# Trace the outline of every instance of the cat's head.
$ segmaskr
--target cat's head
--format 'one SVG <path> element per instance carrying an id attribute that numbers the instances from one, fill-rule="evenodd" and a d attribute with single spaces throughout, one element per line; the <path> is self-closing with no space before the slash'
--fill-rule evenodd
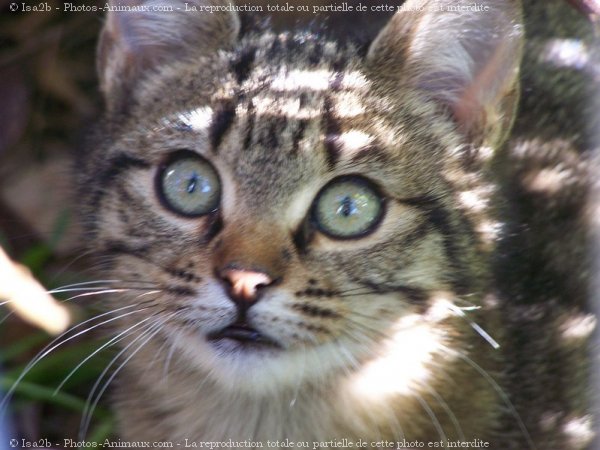
<path id="1" fill-rule="evenodd" d="M 464 168 L 471 149 L 497 145 L 511 124 L 515 97 L 521 34 L 517 2 L 489 1 L 489 11 L 441 11 L 407 2 L 375 39 L 366 53 L 322 38 L 317 33 L 275 34 L 264 29 L 240 34 L 239 18 L 224 1 L 175 2 L 172 11 L 153 11 L 159 2 L 142 2 L 135 12 L 109 12 L 99 48 L 100 77 L 108 111 L 100 142 L 82 168 L 82 187 L 94 250 L 105 256 L 110 277 L 151 291 L 131 291 L 115 297 L 111 307 L 129 315 L 121 319 L 136 332 L 147 332 L 165 353 L 171 349 L 227 387 L 294 385 L 301 379 L 323 379 L 338 371 L 354 372 L 390 351 L 399 353 L 403 364 L 424 367 L 436 359 L 450 340 L 480 339 L 452 310 L 461 300 L 478 306 L 486 271 L 480 255 L 481 245 L 465 211 L 479 213 L 484 201 L 478 178 Z M 466 7 L 468 2 L 447 2 Z M 415 353 L 415 338 L 422 344 Z"/>

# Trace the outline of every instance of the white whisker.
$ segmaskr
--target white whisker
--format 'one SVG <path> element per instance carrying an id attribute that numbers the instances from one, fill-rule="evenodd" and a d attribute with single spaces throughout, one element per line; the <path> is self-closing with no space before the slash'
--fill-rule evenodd
<path id="1" fill-rule="evenodd" d="M 167 380 L 170 372 L 170 365 L 176 349 L 178 337 L 175 337 L 171 339 L 170 346 L 169 350 L 165 359 L 165 361 L 163 369 L 163 376 L 164 380 Z M 181 335 L 181 332 L 177 333 Z"/>
<path id="2" fill-rule="evenodd" d="M 442 441 L 447 441 L 447 438 L 441 425 L 437 417 L 434 412 L 429 405 L 422 396 L 415 391 L 414 394 L 417 400 L 430 418 L 435 429 L 439 436 Z"/>
<path id="3" fill-rule="evenodd" d="M 76 292 L 85 291 L 84 293 L 75 297 L 71 297 L 71 299 L 82 297 L 88 295 L 93 295 L 111 293 L 115 293 L 131 291 L 138 290 L 146 290 L 150 288 L 142 287 L 99 287 L 97 288 L 73 288 L 50 291 L 48 292 L 52 294 L 70 292 Z"/>
<path id="4" fill-rule="evenodd" d="M 500 344 L 494 339 L 480 326 L 472 320 L 465 315 L 464 310 L 471 310 L 478 309 L 477 307 L 461 308 L 457 306 L 450 302 L 448 302 L 447 307 L 457 315 L 462 318 L 482 337 L 496 350 L 500 348 Z"/>
<path id="5" fill-rule="evenodd" d="M 166 318 L 158 317 L 155 321 L 148 325 L 147 329 L 143 332 L 117 354 L 105 368 L 94 385 L 88 397 L 86 404 L 86 409 L 83 415 L 80 430 L 80 438 L 84 440 L 91 422 L 93 413 L 102 396 L 110 384 L 123 367 L 161 330 L 164 320 L 167 320 L 175 314 L 172 314 Z M 99 391 L 91 405 L 90 402 L 94 395 L 101 381 L 108 371 L 121 355 L 125 352 L 136 342 L 147 335 L 147 337 L 115 370 L 110 376 Z M 155 331 L 152 327 L 156 327 Z"/>
<path id="6" fill-rule="evenodd" d="M 74 283 L 57 287 L 56 289 L 60 289 L 67 288 L 85 286 L 92 286 L 98 284 L 123 283 L 125 283 L 132 282 L 130 283 L 151 284 L 157 284 L 152 281 L 146 281 L 137 279 L 133 280 L 121 279 L 107 279 L 105 280 L 98 280 L 82 282 Z"/>
<path id="7" fill-rule="evenodd" d="M 99 280 L 83 282 L 69 284 L 57 287 L 52 290 L 48 291 L 48 293 L 53 293 L 57 290 L 67 289 L 71 288 L 87 286 L 93 286 L 99 284 L 105 284 L 123 282 L 122 280 L 108 279 L 110 280 Z"/>
<path id="8" fill-rule="evenodd" d="M 151 290 L 153 291 L 146 292 L 137 296 L 136 295 L 136 299 L 138 299 L 145 296 L 155 294 L 162 292 L 162 290 Z"/>
<path id="9" fill-rule="evenodd" d="M 132 333 L 130 332 L 150 319 L 152 317 L 149 317 L 140 321 L 121 332 L 104 344 L 94 351 L 84 359 L 73 369 L 70 372 L 62 381 L 58 386 L 53 393 L 54 396 L 61 390 L 64 385 L 80 367 L 84 364 L 94 356 L 104 349 L 120 341 Z"/>
<path id="10" fill-rule="evenodd" d="M 515 419 L 531 450 L 537 450 L 525 425 L 518 412 L 511 401 L 508 395 L 489 373 L 469 357 L 457 351 L 444 346 L 443 348 L 446 352 L 463 360 L 479 373 L 497 393 L 510 412 L 514 419 Z"/>
<path id="11" fill-rule="evenodd" d="M 27 365 L 0 402 L 0 418 L 4 413 L 6 408 L 11 397 L 18 385 L 34 366 L 50 353 L 67 342 L 100 326 L 118 319 L 125 316 L 145 310 L 146 308 L 126 313 L 101 322 L 83 330 L 61 341 L 67 334 L 87 324 L 92 321 L 125 309 L 130 309 L 139 305 L 133 304 L 97 315 L 78 324 L 63 333 L 54 339 L 37 354 Z"/>
<path id="12" fill-rule="evenodd" d="M 433 387 L 426 383 L 424 386 L 429 392 L 448 416 L 452 423 L 456 431 L 460 441 L 466 441 L 465 436 L 456 416 L 452 411 L 448 404 L 443 398 Z"/>

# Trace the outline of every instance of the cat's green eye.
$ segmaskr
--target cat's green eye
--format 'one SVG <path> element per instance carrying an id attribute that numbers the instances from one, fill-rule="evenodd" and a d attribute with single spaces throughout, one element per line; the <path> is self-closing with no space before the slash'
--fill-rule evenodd
<path id="1" fill-rule="evenodd" d="M 213 166 L 206 160 L 193 152 L 181 150 L 172 155 L 167 162 L 159 171 L 156 185 L 159 196 L 164 205 L 178 214 L 189 217 L 198 217 L 215 211 L 219 206 L 221 194 L 221 184 L 219 176 Z"/>
<path id="2" fill-rule="evenodd" d="M 325 234 L 335 238 L 342 239 L 356 238 L 367 234 L 374 230 L 381 220 L 384 212 L 384 200 L 374 185 L 363 177 L 352 177 L 339 178 L 329 183 L 317 196 L 313 209 L 313 220 L 318 228 Z"/>

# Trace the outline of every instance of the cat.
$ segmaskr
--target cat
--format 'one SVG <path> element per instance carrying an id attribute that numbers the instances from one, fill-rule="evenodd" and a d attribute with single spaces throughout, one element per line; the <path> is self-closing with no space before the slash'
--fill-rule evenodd
<path id="1" fill-rule="evenodd" d="M 282 33 L 241 13 L 229 1 L 197 0 L 171 3 L 173 11 L 154 12 L 155 1 L 136 2 L 130 12 L 108 12 L 98 48 L 99 77 L 107 109 L 90 148 L 78 165 L 79 192 L 90 249 L 102 259 L 102 276 L 134 289 L 112 296 L 105 307 L 117 316 L 114 334 L 122 349 L 112 395 L 123 440 L 185 445 L 211 442 L 230 447 L 296 445 L 317 448 L 345 445 L 394 448 L 475 446 L 498 449 L 582 449 L 595 437 L 589 405 L 588 345 L 596 320 L 586 308 L 589 267 L 585 214 L 590 165 L 585 129 L 588 76 L 560 52 L 567 38 L 591 33 L 590 26 L 563 2 L 527 2 L 525 16 L 518 1 L 405 1 L 367 45 L 337 39 L 315 27 Z M 553 48 L 547 46 L 557 25 L 563 29 Z"/>

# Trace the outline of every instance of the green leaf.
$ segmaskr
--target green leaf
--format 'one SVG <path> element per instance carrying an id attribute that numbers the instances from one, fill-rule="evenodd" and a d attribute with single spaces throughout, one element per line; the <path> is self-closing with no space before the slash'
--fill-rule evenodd
<path id="1" fill-rule="evenodd" d="M 114 417 L 111 416 L 101 421 L 91 432 L 87 441 L 92 442 L 102 443 L 107 439 L 116 434 L 115 429 L 115 422 Z"/>
<path id="2" fill-rule="evenodd" d="M 85 412 L 86 406 L 86 401 L 73 395 L 61 392 L 55 394 L 54 389 L 48 387 L 33 383 L 22 381 L 16 387 L 14 393 L 20 395 L 29 399 L 59 406 L 81 413 Z M 15 378 L 4 376 L 0 378 L 0 389 L 6 391 L 10 389 L 14 384 Z M 96 408 L 94 415 L 101 417 L 108 417 L 108 412 L 102 408 Z"/>
<path id="3" fill-rule="evenodd" d="M 49 246 L 45 244 L 40 244 L 33 246 L 27 250 L 21 259 L 21 263 L 26 266 L 37 276 L 42 270 L 45 264 L 49 261 L 52 256 L 52 252 Z"/>
<path id="4" fill-rule="evenodd" d="M 57 348 L 32 367 L 25 378 L 29 382 L 57 386 L 78 364 L 103 345 L 103 341 L 88 341 Z M 103 363 L 98 363 L 98 359 L 103 360 L 110 351 L 109 349 L 105 354 L 104 350 L 92 358 L 79 368 L 75 374 L 69 380 L 69 386 L 80 385 L 91 379 L 97 378 L 105 366 Z M 25 368 L 25 364 L 21 366 L 13 367 L 6 375 L 15 379 L 20 375 Z"/>
<path id="5" fill-rule="evenodd" d="M 41 332 L 35 332 L 24 337 L 17 341 L 10 343 L 10 347 L 0 349 L 0 363 L 6 364 L 9 361 L 23 354 L 27 354 L 48 340 L 48 334 Z"/>

